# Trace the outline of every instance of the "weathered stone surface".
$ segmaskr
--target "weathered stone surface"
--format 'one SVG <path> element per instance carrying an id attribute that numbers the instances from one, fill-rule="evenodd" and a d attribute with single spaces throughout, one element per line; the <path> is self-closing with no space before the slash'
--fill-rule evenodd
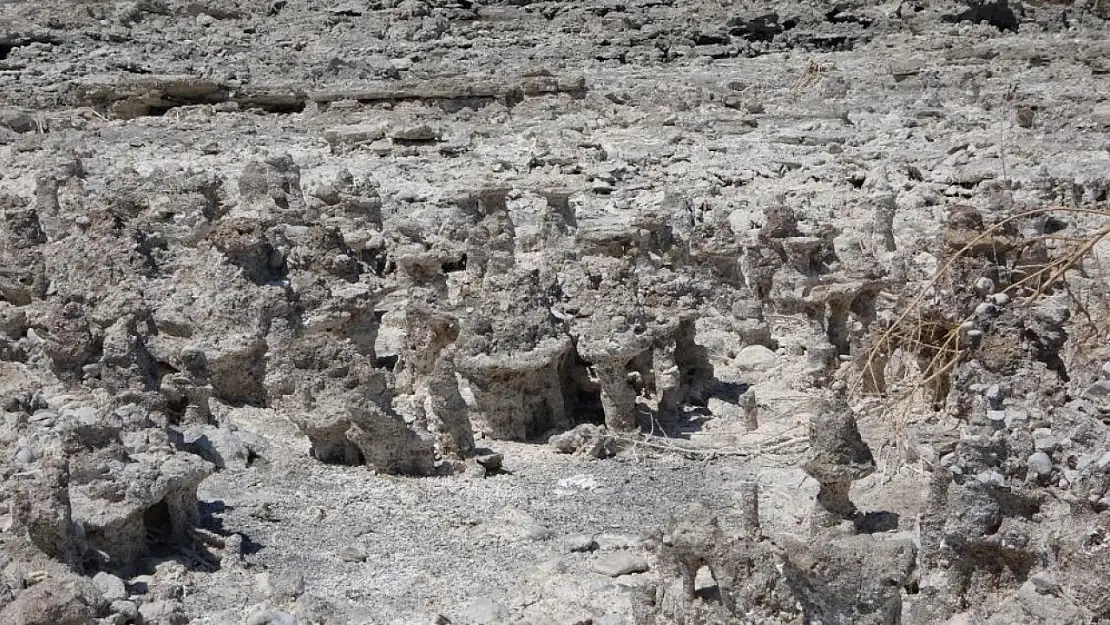
<path id="1" fill-rule="evenodd" d="M 618 551 L 600 555 L 594 560 L 592 567 L 595 572 L 611 577 L 615 577 L 648 571 L 650 567 L 643 557 L 627 551 Z"/>
<path id="2" fill-rule="evenodd" d="M 411 623 L 458 621 L 475 596 L 493 601 L 476 621 L 682 625 L 739 621 L 1097 623 L 1109 619 L 1105 519 L 1110 507 L 1105 259 L 1110 4 L 1102 0 L 1037 2 L 507 2 L 405 0 L 253 3 L 175 0 L 67 3 L 0 1 L 0 625 L 15 619 L 95 620 L 96 625 L 196 622 Z M 644 556 L 651 569 L 614 578 L 592 572 L 593 561 L 616 551 Z M 102 598 L 88 603 L 63 588 L 76 575 L 99 579 Z M 920 531 L 920 571 L 908 573 L 903 531 Z M 252 589 L 250 574 L 264 571 L 273 583 Z M 817 493 L 809 532 L 798 532 Z"/>

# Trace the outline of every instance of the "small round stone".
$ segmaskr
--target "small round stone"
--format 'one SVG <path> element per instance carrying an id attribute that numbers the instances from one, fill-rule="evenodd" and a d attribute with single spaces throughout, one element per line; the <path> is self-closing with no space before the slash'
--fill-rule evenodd
<path id="1" fill-rule="evenodd" d="M 1051 458 L 1045 453 L 1040 451 L 1033 454 L 1028 458 L 1027 463 L 1030 471 L 1039 476 L 1044 476 L 1051 473 L 1053 467 Z"/>

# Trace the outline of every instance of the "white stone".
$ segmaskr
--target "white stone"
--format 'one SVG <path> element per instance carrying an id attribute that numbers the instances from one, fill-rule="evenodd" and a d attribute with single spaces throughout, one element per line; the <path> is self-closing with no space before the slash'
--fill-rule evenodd
<path id="1" fill-rule="evenodd" d="M 749 370 L 755 370 L 759 371 L 768 369 L 776 365 L 778 361 L 778 357 L 775 352 L 764 346 L 760 345 L 749 345 L 741 349 L 735 358 L 734 362 L 739 368 Z"/>
<path id="2" fill-rule="evenodd" d="M 1027 462 L 1030 470 L 1039 476 L 1047 475 L 1051 473 L 1053 467 L 1051 458 L 1045 452 L 1039 451 L 1030 456 Z"/>
<path id="3" fill-rule="evenodd" d="M 647 561 L 642 557 L 626 551 L 619 551 L 599 556 L 593 564 L 593 571 L 611 577 L 616 577 L 629 574 L 646 572 L 650 569 Z"/>
<path id="4" fill-rule="evenodd" d="M 108 602 L 127 599 L 128 595 L 125 584 L 122 579 L 114 575 L 102 571 L 93 576 L 92 580 L 94 584 Z"/>

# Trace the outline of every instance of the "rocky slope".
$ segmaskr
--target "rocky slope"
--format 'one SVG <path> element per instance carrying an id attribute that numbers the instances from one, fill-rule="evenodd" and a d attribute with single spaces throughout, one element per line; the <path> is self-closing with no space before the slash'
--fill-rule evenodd
<path id="1" fill-rule="evenodd" d="M 1110 621 L 1110 384 L 1106 280 L 1110 154 L 1110 4 L 1098 2 L 438 2 L 418 1 L 2 2 L 0 11 L 0 623 L 22 625 L 385 623 L 675 624 L 714 623 L 1102 623 Z"/>

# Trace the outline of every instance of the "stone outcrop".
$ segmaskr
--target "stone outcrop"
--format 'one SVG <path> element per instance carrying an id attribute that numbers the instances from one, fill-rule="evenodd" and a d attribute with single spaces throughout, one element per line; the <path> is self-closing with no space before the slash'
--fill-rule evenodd
<path id="1" fill-rule="evenodd" d="M 811 522 L 814 529 L 836 526 L 843 521 L 854 521 L 860 513 L 849 497 L 849 492 L 852 482 L 863 478 L 873 473 L 876 467 L 871 451 L 861 437 L 853 414 L 844 397 L 844 387 L 836 390 L 832 400 L 823 404 L 813 413 L 809 426 L 810 450 L 803 466 L 807 474 L 819 482 L 820 486 Z"/>

